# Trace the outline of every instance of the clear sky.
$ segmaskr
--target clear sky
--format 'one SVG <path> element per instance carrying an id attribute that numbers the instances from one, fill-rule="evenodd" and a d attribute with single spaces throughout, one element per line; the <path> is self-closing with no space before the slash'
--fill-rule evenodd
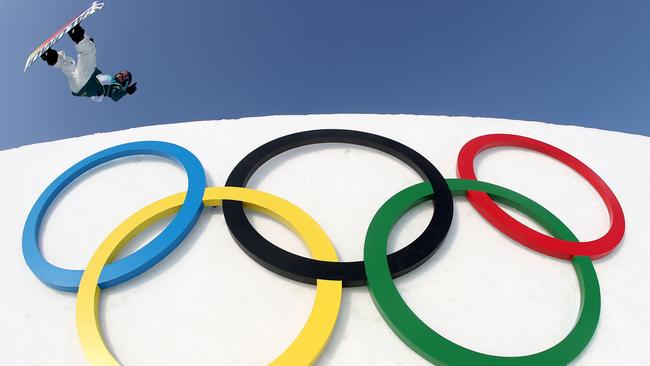
<path id="1" fill-rule="evenodd" d="M 98 46 L 98 65 L 105 74 L 129 68 L 138 82 L 139 91 L 117 103 L 107 100 L 100 104 L 71 96 L 64 75 L 40 60 L 23 75 L 22 68 L 29 53 L 60 26 L 89 5 L 92 1 L 3 0 L 0 12 L 0 36 L 2 40 L 0 104 L 2 111 L 1 149 L 32 143 L 138 126 L 184 121 L 282 114 L 345 113 L 396 113 L 475 116 L 531 120 L 596 127 L 650 136 L 650 1 L 550 0 L 541 1 L 333 0 L 324 1 L 286 0 L 143 1 L 107 0 L 104 9 L 88 18 L 83 24 Z M 67 36 L 54 46 L 76 56 L 71 42 Z"/>

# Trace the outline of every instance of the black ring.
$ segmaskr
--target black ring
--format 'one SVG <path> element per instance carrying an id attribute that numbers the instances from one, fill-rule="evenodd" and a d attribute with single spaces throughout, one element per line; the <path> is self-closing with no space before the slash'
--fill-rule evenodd
<path id="1" fill-rule="evenodd" d="M 440 246 L 450 227 L 453 215 L 452 195 L 446 181 L 437 169 L 424 157 L 412 149 L 396 141 L 370 133 L 350 130 L 326 129 L 300 132 L 275 139 L 257 148 L 240 161 L 230 174 L 225 186 L 244 187 L 257 169 L 270 159 L 288 150 L 302 146 L 321 143 L 349 143 L 373 148 L 396 157 L 414 169 L 422 178 L 431 183 L 435 195 L 433 217 L 422 234 L 407 246 L 388 256 L 389 268 L 394 279 L 413 270 L 430 258 Z M 285 277 L 308 284 L 316 284 L 316 279 L 341 280 L 346 287 L 367 285 L 367 279 L 363 261 L 347 262 L 328 262 L 303 257 L 284 250 L 268 241 L 257 232 L 247 218 L 241 202 L 223 200 L 223 212 L 229 230 L 240 247 L 259 264 L 276 273 Z"/>

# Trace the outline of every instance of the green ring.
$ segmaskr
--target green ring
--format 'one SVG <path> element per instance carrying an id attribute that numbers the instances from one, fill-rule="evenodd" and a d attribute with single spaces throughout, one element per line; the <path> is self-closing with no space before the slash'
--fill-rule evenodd
<path id="1" fill-rule="evenodd" d="M 420 320 L 402 299 L 391 277 L 386 258 L 387 242 L 390 231 L 402 215 L 418 204 L 434 198 L 431 184 L 425 182 L 410 187 L 391 197 L 378 211 L 371 222 L 365 239 L 364 258 L 369 290 L 375 304 L 383 318 L 402 341 L 427 360 L 438 365 L 537 365 L 542 366 L 567 364 L 577 357 L 586 347 L 596 330 L 600 311 L 600 290 L 596 273 L 589 256 L 573 256 L 572 262 L 578 278 L 581 295 L 581 304 L 577 322 L 569 334 L 556 345 L 544 351 L 530 355 L 514 357 L 497 356 L 480 353 L 455 344 L 437 333 Z M 487 192 L 496 201 L 517 209 L 536 221 L 556 237 L 570 241 L 578 241 L 574 234 L 556 217 L 543 207 L 525 196 L 496 185 L 475 180 L 447 179 L 448 184 L 454 196 L 464 195 L 468 190 Z"/>

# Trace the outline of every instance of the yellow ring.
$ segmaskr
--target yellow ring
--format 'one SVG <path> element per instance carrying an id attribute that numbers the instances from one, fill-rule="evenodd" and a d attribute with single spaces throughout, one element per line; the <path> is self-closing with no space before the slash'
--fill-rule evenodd
<path id="1" fill-rule="evenodd" d="M 176 213 L 183 202 L 185 193 L 178 193 L 155 202 L 137 212 L 127 219 L 111 232 L 92 256 L 83 274 L 79 287 L 76 306 L 76 320 L 78 335 L 84 352 L 92 366 L 121 365 L 110 352 L 103 340 L 98 316 L 100 289 L 97 284 L 103 267 L 114 259 L 124 245 L 150 225 L 162 218 Z M 313 258 L 328 261 L 338 261 L 334 247 L 320 226 L 308 215 L 298 207 L 274 195 L 250 189 L 235 187 L 210 187 L 205 190 L 203 201 L 205 206 L 220 206 L 223 200 L 233 200 L 245 202 L 248 207 L 272 216 L 285 224 L 294 231 L 306 244 Z M 336 322 L 340 305 L 342 289 L 342 281 L 317 280 L 317 289 L 315 301 L 309 318 L 298 336 L 288 348 L 270 364 L 272 365 L 311 365 L 318 357 L 327 344 Z"/>

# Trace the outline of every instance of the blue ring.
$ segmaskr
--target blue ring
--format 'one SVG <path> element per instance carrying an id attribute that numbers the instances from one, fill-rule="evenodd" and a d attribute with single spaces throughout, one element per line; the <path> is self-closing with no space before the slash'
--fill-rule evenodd
<path id="1" fill-rule="evenodd" d="M 143 141 L 118 145 L 91 155 L 68 169 L 49 185 L 40 196 L 32 208 L 24 226 L 22 243 L 23 255 L 28 266 L 37 277 L 48 286 L 62 291 L 77 292 L 83 270 L 62 269 L 46 261 L 39 249 L 39 231 L 45 212 L 61 191 L 74 180 L 91 169 L 106 162 L 122 157 L 134 155 L 154 155 L 170 159 L 183 166 L 188 176 L 188 188 L 184 202 L 179 211 L 169 225 L 149 243 L 130 255 L 107 265 L 102 271 L 99 281 L 100 288 L 107 288 L 124 282 L 142 273 L 159 262 L 175 249 L 188 234 L 197 220 L 203 208 L 202 199 L 206 185 L 205 172 L 199 160 L 190 152 L 184 148 L 171 143 L 156 141 Z"/>

